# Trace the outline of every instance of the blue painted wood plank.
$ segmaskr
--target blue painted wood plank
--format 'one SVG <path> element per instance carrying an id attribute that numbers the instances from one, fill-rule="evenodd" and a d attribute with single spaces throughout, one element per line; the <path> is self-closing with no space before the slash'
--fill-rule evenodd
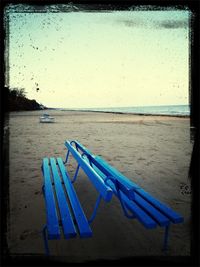
<path id="1" fill-rule="evenodd" d="M 106 176 L 110 176 L 114 177 L 118 176 L 119 186 L 122 191 L 131 199 L 134 199 L 134 192 L 136 188 L 140 188 L 132 183 L 124 176 L 119 172 L 108 164 L 100 157 L 98 157 L 94 155 L 87 149 L 81 144 L 77 141 L 73 141 L 79 149 L 87 155 L 90 160 L 89 162 L 96 166 L 98 168 L 99 168 L 101 172 L 103 172 Z M 120 182 L 120 176 L 122 180 Z M 85 158 L 87 161 L 86 157 Z M 122 182 L 123 180 L 123 184 Z"/>
<path id="2" fill-rule="evenodd" d="M 129 183 L 127 180 L 129 179 L 123 175 L 111 166 L 101 158 L 99 157 L 95 157 L 96 160 L 101 164 L 116 177 L 123 183 L 124 180 L 127 187 L 131 187 L 132 183 L 135 187 L 135 192 L 137 192 L 142 198 L 148 202 L 149 203 L 146 203 L 146 207 L 148 206 L 147 204 L 150 203 L 153 207 L 159 210 L 162 214 L 157 216 L 156 218 L 159 219 L 159 223 L 162 225 L 165 225 L 166 223 L 166 217 L 170 219 L 173 223 L 179 223 L 183 222 L 183 217 L 174 211 L 169 207 L 166 204 L 162 203 L 148 193 L 136 184 L 129 180 Z M 136 198 L 139 199 L 140 199 L 140 205 L 142 201 L 144 204 L 145 202 L 140 198 Z M 155 213 L 152 208 L 153 215 L 155 215 Z M 164 214 L 165 218 L 163 216 Z"/>
<path id="3" fill-rule="evenodd" d="M 155 221 L 152 217 L 153 216 L 149 216 L 148 213 L 145 212 L 144 209 L 137 205 L 136 202 L 133 201 L 128 198 L 122 193 L 121 192 L 121 196 L 126 206 L 129 210 L 133 212 L 137 218 L 146 228 L 151 229 L 156 227 L 157 225 L 156 219 Z"/>
<path id="4" fill-rule="evenodd" d="M 73 186 L 70 180 L 69 176 L 61 158 L 57 158 L 57 161 L 65 186 L 71 205 L 72 211 L 73 209 L 74 216 L 76 220 L 80 236 L 81 237 L 91 237 L 92 235 L 92 231 L 90 227 L 87 219 L 82 208 L 75 191 Z"/>
<path id="5" fill-rule="evenodd" d="M 122 191 L 125 193 L 126 193 L 127 197 L 134 200 L 135 190 L 140 188 L 139 186 L 127 179 L 127 178 L 114 168 L 112 167 L 105 161 L 100 157 L 98 156 L 96 156 L 92 161 L 97 168 L 99 168 L 101 171 L 102 172 L 106 174 L 106 176 L 110 176 L 113 177 L 118 180 L 120 186 Z"/>
<path id="6" fill-rule="evenodd" d="M 130 199 L 134 199 L 134 192 L 137 192 L 140 197 L 137 198 L 138 204 L 142 205 L 146 203 L 146 207 L 149 207 L 148 203 L 152 205 L 152 210 L 157 209 L 160 214 L 160 215 L 155 217 L 159 218 L 159 224 L 164 225 L 165 225 L 166 221 L 166 217 L 171 220 L 171 222 L 175 223 L 179 223 L 183 222 L 183 217 L 169 207 L 165 204 L 159 201 L 148 193 L 135 183 L 130 180 L 116 169 L 108 164 L 106 161 L 99 156 L 96 156 L 79 143 L 79 142 L 75 141 L 81 150 L 86 152 L 86 154 L 90 154 L 90 161 L 96 166 L 99 171 L 100 176 L 108 176 L 110 175 L 114 177 L 128 189 L 132 190 L 133 187 L 133 191 L 130 191 L 128 196 L 128 192 L 124 192 Z M 157 212 L 153 212 L 154 215 Z M 145 199 L 146 202 L 144 202 Z"/>
<path id="7" fill-rule="evenodd" d="M 55 158 L 50 158 L 50 162 L 52 170 L 54 183 L 55 185 L 55 190 L 57 198 L 59 208 L 60 212 L 63 229 L 64 234 L 65 238 L 69 238 L 77 236 L 76 235 L 76 230 L 75 226 L 73 222 L 73 219 L 70 212 L 66 198 L 62 185 L 58 171 L 56 164 Z"/>
<path id="8" fill-rule="evenodd" d="M 138 191 L 139 190 L 135 191 L 135 198 L 132 200 L 141 208 L 151 217 L 161 226 L 167 226 L 169 223 L 169 218 L 165 216 L 160 212 L 153 206 L 147 201 L 143 199 L 139 194 L 138 196 Z M 95 169 L 104 180 L 107 177 L 95 167 Z M 114 191 L 115 195 L 117 195 L 117 191 L 114 189 L 115 187 L 113 183 L 111 182 L 109 182 L 109 184 Z M 125 192 L 123 192 L 126 196 L 127 196 Z"/>
<path id="9" fill-rule="evenodd" d="M 48 239 L 58 239 L 60 238 L 60 234 L 58 217 L 56 209 L 56 205 L 54 197 L 54 193 L 53 191 L 51 178 L 50 173 L 50 169 L 48 157 L 43 159 L 42 168 L 44 179 L 44 193 L 46 209 L 47 217 L 47 227 Z"/>
<path id="10" fill-rule="evenodd" d="M 128 188 L 139 189 L 140 187 L 135 183 L 131 181 L 125 176 L 116 169 L 107 163 L 104 159 L 99 156 L 95 156 L 95 160 L 100 164 L 100 166 L 104 167 L 103 169 L 107 170 L 109 174 L 115 176 L 113 177 L 117 177 L 118 180 Z"/>
<path id="11" fill-rule="evenodd" d="M 121 196 L 126 206 L 135 216 L 145 227 L 149 229 L 154 228 L 157 226 L 157 222 L 150 216 L 138 205 L 132 200 L 129 199 L 125 194 L 121 192 Z M 110 181 L 108 181 L 109 186 L 112 188 L 114 194 L 118 197 L 117 191 L 114 184 Z M 96 167 L 94 167 L 96 172 L 98 172 L 100 176 L 101 175 L 104 180 L 107 177 Z"/>
<path id="12" fill-rule="evenodd" d="M 72 146 L 71 146 L 69 142 L 68 141 L 64 143 L 68 149 L 81 167 L 88 177 L 93 184 L 97 191 L 98 192 L 101 194 L 105 201 L 110 201 L 112 197 L 112 190 L 109 188 L 111 187 L 106 186 L 103 180 L 102 179 L 94 170 L 83 158 L 79 152 Z"/>
<path id="13" fill-rule="evenodd" d="M 183 217 L 179 214 L 173 210 L 168 206 L 167 205 L 162 203 L 153 197 L 148 193 L 145 190 L 141 189 L 137 191 L 138 194 L 150 203 L 155 207 L 167 217 L 174 223 L 180 223 L 184 221 Z"/>
<path id="14" fill-rule="evenodd" d="M 89 155 L 92 155 L 92 152 L 80 143 L 79 142 L 75 140 L 74 142 L 77 147 L 78 148 L 83 152 L 84 152 Z"/>
<path id="15" fill-rule="evenodd" d="M 169 219 L 160 212 L 155 207 L 145 200 L 140 196 L 139 196 L 137 192 L 136 191 L 135 198 L 134 202 L 139 206 L 148 214 L 161 226 L 165 226 L 169 225 L 170 221 Z"/>

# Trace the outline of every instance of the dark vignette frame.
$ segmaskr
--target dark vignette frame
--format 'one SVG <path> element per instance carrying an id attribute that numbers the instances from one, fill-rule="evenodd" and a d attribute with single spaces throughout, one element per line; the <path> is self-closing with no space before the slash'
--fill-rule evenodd
<path id="1" fill-rule="evenodd" d="M 176 8 L 181 9 L 185 7 L 189 8 L 193 13 L 193 17 L 191 21 L 191 30 L 190 71 L 190 106 L 191 116 L 190 120 L 191 130 L 191 135 L 194 139 L 194 145 L 191 160 L 189 175 L 191 177 L 192 197 L 192 216 L 191 235 L 192 239 L 191 246 L 191 256 L 185 257 L 137 257 L 122 259 L 115 261 L 106 261 L 86 262 L 81 265 L 91 266 L 95 265 L 99 266 L 116 265 L 123 266 L 127 265 L 140 266 L 200 266 L 200 256 L 198 255 L 200 250 L 200 234 L 199 230 L 200 220 L 199 209 L 200 205 L 199 190 L 199 180 L 200 176 L 199 167 L 200 163 L 199 142 L 199 137 L 200 116 L 199 105 L 200 95 L 199 90 L 200 86 L 199 79 L 199 63 L 200 57 L 199 53 L 200 41 L 200 2 L 197 0 L 153 0 L 111 1 L 102 1 L 79 1 L 71 1 L 72 6 L 77 5 L 82 8 L 88 9 L 92 12 L 104 10 L 110 11 L 115 10 L 126 10 L 132 6 L 143 6 L 147 8 L 160 9 Z M 28 4 L 34 7 L 38 7 L 41 9 L 43 5 L 58 4 L 68 4 L 70 1 L 58 0 L 1 0 L 0 7 L 0 35 L 5 37 L 0 39 L 1 54 L 1 60 L 0 99 L 1 117 L 0 121 L 1 125 L 1 156 L 0 160 L 1 164 L 0 194 L 1 208 L 1 218 L 0 222 L 1 230 L 1 250 L 0 254 L 2 266 L 13 266 L 17 265 L 22 266 L 41 266 L 45 265 L 50 266 L 65 265 L 67 263 L 59 263 L 54 259 L 48 259 L 40 255 L 35 255 L 26 257 L 23 255 L 10 256 L 6 241 L 7 223 L 7 219 L 9 215 L 9 130 L 7 127 L 9 118 L 9 114 L 5 112 L 7 103 L 4 87 L 5 81 L 5 75 L 6 67 L 4 58 L 6 49 L 5 42 L 6 29 L 4 27 L 4 9 L 9 4 Z M 80 265 L 69 263 L 67 265 Z"/>

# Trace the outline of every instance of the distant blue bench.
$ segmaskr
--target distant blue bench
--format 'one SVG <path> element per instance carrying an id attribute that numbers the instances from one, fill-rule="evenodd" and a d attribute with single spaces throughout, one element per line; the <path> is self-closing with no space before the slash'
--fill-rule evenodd
<path id="1" fill-rule="evenodd" d="M 90 225 L 95 218 L 101 199 L 103 199 L 107 202 L 111 201 L 113 193 L 120 202 L 124 215 L 129 218 L 136 218 L 143 224 L 145 228 L 150 229 L 160 226 L 165 228 L 164 236 L 163 249 L 167 250 L 168 241 L 169 227 L 171 223 L 177 224 L 183 222 L 183 217 L 178 214 L 166 205 L 162 203 L 148 193 L 111 166 L 104 160 L 100 157 L 93 154 L 77 141 L 66 141 L 65 144 L 68 150 L 65 162 L 60 158 L 43 158 L 42 169 L 44 180 L 43 191 L 45 198 L 47 222 L 43 229 L 43 235 L 46 254 L 49 254 L 48 240 L 55 239 L 60 239 L 62 231 L 66 239 L 75 237 L 78 233 L 81 238 L 87 238 L 92 236 L 92 232 Z M 78 198 L 73 185 L 77 178 L 78 172 L 81 167 L 97 191 L 99 195 L 96 202 L 93 213 L 90 219 L 87 219 Z M 78 164 L 72 181 L 69 177 L 66 166 L 70 152 Z"/>

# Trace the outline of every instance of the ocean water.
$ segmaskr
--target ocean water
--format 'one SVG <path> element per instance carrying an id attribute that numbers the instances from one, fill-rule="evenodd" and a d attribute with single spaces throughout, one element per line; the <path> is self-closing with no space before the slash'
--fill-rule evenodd
<path id="1" fill-rule="evenodd" d="M 73 110 L 92 111 L 104 112 L 121 113 L 126 113 L 141 114 L 152 115 L 161 115 L 180 116 L 190 116 L 190 107 L 187 105 L 167 105 L 163 106 L 151 106 L 123 107 L 103 108 L 91 108 L 73 109 Z"/>

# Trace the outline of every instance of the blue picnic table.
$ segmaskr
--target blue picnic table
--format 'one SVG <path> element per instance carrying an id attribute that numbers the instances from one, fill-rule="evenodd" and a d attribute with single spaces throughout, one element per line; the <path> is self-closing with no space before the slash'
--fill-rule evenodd
<path id="1" fill-rule="evenodd" d="M 91 224 L 95 219 L 101 199 L 109 203 L 114 195 L 119 200 L 124 216 L 130 219 L 137 219 L 146 229 L 152 229 L 159 226 L 164 228 L 163 251 L 168 248 L 169 229 L 171 224 L 183 223 L 183 217 L 171 208 L 154 197 L 105 161 L 102 157 L 95 155 L 78 141 L 65 141 L 67 152 L 65 160 L 60 157 L 43 158 L 42 165 L 42 171 L 44 179 L 44 183 L 42 188 L 45 200 L 46 212 L 46 223 L 43 228 L 43 236 L 46 254 L 49 255 L 49 251 L 48 240 L 61 239 L 62 231 L 66 239 L 77 237 L 78 234 L 81 238 L 87 238 L 92 237 L 92 233 Z M 98 194 L 93 213 L 89 219 L 86 216 L 75 190 L 73 184 L 77 179 L 80 167 L 83 170 L 95 188 Z M 73 178 L 71 179 L 68 173 L 67 167 L 70 153 L 77 162 L 77 167 Z"/>

